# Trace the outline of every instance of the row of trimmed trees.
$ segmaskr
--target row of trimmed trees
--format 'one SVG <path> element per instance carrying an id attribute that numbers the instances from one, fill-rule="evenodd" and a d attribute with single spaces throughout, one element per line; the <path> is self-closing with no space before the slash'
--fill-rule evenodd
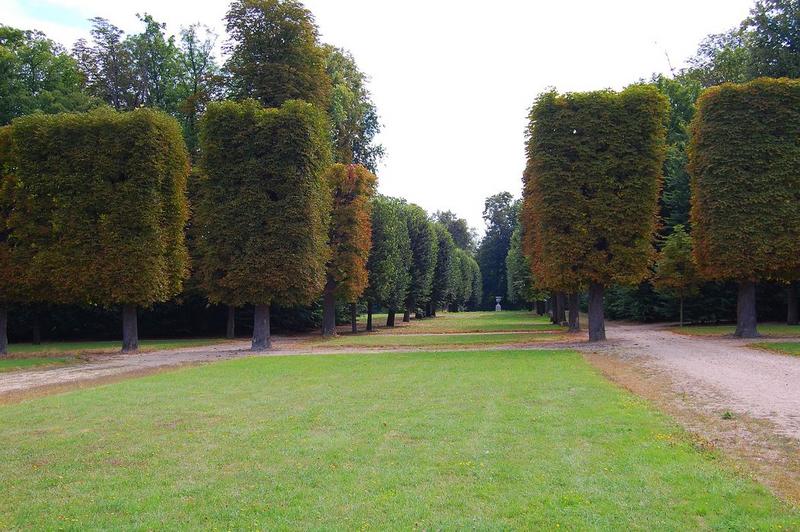
<path id="1" fill-rule="evenodd" d="M 800 80 L 762 78 L 745 84 L 726 84 L 706 90 L 698 100 L 698 111 L 692 123 L 688 169 L 692 179 L 691 216 L 693 238 L 680 228 L 672 233 L 657 258 L 653 245 L 658 227 L 659 198 L 665 152 L 665 125 L 670 114 L 666 98 L 653 86 L 635 85 L 619 93 L 609 91 L 563 94 L 549 92 L 539 96 L 530 113 L 521 237 L 535 288 L 574 294 L 588 290 L 590 341 L 604 340 L 603 289 L 612 284 L 634 284 L 649 276 L 657 259 L 656 283 L 682 292 L 701 279 L 734 280 L 739 283 L 736 336 L 756 337 L 755 283 L 761 280 L 796 281 L 800 274 Z M 518 268 L 521 258 L 508 257 Z"/>

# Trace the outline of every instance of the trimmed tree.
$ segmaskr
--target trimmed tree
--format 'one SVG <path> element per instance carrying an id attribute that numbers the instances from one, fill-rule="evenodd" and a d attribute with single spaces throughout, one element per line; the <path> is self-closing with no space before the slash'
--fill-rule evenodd
<path id="1" fill-rule="evenodd" d="M 331 198 L 323 173 L 328 165 L 330 156 L 325 115 L 311 104 L 299 101 L 288 101 L 279 108 L 264 109 L 254 100 L 238 103 L 226 101 L 210 104 L 200 124 L 201 168 L 198 183 L 198 202 L 195 208 L 195 244 L 198 256 L 196 271 L 210 301 L 234 306 L 251 305 L 255 306 L 252 350 L 263 350 L 271 347 L 269 316 L 270 305 L 274 303 L 287 306 L 310 304 L 322 293 L 325 284 L 326 266 L 330 253 L 327 245 Z"/>
<path id="2" fill-rule="evenodd" d="M 453 238 L 447 228 L 442 223 L 434 223 L 434 227 L 437 239 L 437 259 L 435 265 L 430 304 L 428 315 L 435 316 L 438 308 L 446 308 L 452 300 L 455 278 L 455 261 L 454 257 L 456 248 Z"/>
<path id="3" fill-rule="evenodd" d="M 323 336 L 335 336 L 336 318 L 336 300 L 340 299 L 352 304 L 356 303 L 366 288 L 368 281 L 367 263 L 371 245 L 371 199 L 375 192 L 377 178 L 371 172 L 361 165 L 334 164 L 326 173 L 326 180 L 331 191 L 333 202 L 329 232 L 330 259 L 327 265 L 326 281 L 323 297 Z"/>
<path id="4" fill-rule="evenodd" d="M 762 78 L 745 84 L 726 84 L 706 90 L 698 101 L 698 110 L 692 125 L 692 137 L 689 149 L 689 170 L 692 177 L 692 221 L 695 259 L 702 276 L 716 280 L 736 280 L 739 284 L 736 337 L 758 337 L 755 296 L 756 282 L 764 279 L 794 280 L 800 276 L 800 142 L 800 80 Z"/>
<path id="5" fill-rule="evenodd" d="M 17 180 L 16 200 L 9 219 L 15 238 L 31 252 L 27 275 L 30 285 L 46 286 L 49 291 L 47 301 L 55 303 L 92 303 L 121 306 L 123 314 L 123 352 L 138 349 L 137 308 L 168 300 L 180 291 L 188 272 L 188 256 L 184 235 L 187 218 L 186 182 L 189 169 L 187 152 L 178 122 L 161 112 L 144 108 L 123 114 L 104 109 L 83 114 L 33 115 L 16 119 L 11 127 L 11 159 Z"/>
<path id="6" fill-rule="evenodd" d="M 414 204 L 404 204 L 403 209 L 403 214 L 407 227 L 411 246 L 410 279 L 410 284 L 404 307 L 403 322 L 410 322 L 410 314 L 426 304 L 430 299 L 438 249 L 438 241 L 435 230 L 424 209 Z"/>
<path id="7" fill-rule="evenodd" d="M 682 328 L 684 321 L 684 300 L 686 296 L 695 293 L 699 290 L 701 280 L 694 261 L 692 239 L 681 224 L 674 226 L 672 233 L 664 240 L 664 244 L 659 254 L 653 281 L 656 288 L 660 291 L 675 294 L 679 300 L 679 321 Z"/>
<path id="8" fill-rule="evenodd" d="M 528 162 L 524 177 L 524 210 L 522 218 L 526 253 L 531 261 L 534 278 L 550 290 L 574 293 L 580 287 L 589 286 L 589 341 L 605 340 L 603 301 L 605 287 L 611 284 L 635 284 L 646 276 L 653 257 L 652 241 L 656 228 L 659 194 L 665 150 L 665 125 L 668 114 L 667 99 L 652 86 L 636 85 L 618 93 L 611 91 L 561 94 L 550 92 L 542 94 L 531 108 L 527 147 Z"/>

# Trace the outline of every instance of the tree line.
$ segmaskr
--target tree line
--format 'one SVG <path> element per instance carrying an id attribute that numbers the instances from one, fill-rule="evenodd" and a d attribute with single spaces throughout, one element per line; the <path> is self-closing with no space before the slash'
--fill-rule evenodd
<path id="1" fill-rule="evenodd" d="M 387 309 L 389 327 L 400 312 L 404 320 L 435 314 L 437 309 L 478 308 L 482 295 L 480 270 L 472 252 L 455 246 L 459 218 L 452 228 L 405 200 L 377 195 L 374 171 L 384 149 L 374 141 L 381 126 L 367 87 L 367 79 L 348 52 L 320 42 L 312 13 L 294 0 L 236 0 L 226 15 L 228 61 L 219 67 L 213 58 L 214 35 L 197 24 L 183 30 L 179 39 L 165 34 L 165 27 L 148 15 L 141 16 L 144 32 L 127 36 L 105 19 L 93 19 L 92 42 L 79 41 L 70 53 L 38 32 L 0 27 L 2 98 L 0 138 L 0 354 L 7 350 L 7 305 L 71 304 L 122 307 L 124 351 L 138 348 L 137 310 L 171 299 L 188 290 L 199 291 L 213 304 L 253 307 L 253 349 L 270 347 L 270 306 L 291 307 L 323 302 L 323 334 L 335 334 L 337 305 L 349 305 L 354 331 L 358 303 L 366 304 L 370 331 L 374 308 Z M 233 332 L 235 314 L 230 312 L 228 332 Z"/>

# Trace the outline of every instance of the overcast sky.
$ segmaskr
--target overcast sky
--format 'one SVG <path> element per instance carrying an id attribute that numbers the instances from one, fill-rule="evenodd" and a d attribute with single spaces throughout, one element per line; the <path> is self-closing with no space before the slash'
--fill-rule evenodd
<path id="1" fill-rule="evenodd" d="M 746 16 L 754 0 L 526 0 L 500 0 L 477 2 L 466 0 L 306 0 L 305 5 L 314 12 L 324 41 L 350 50 L 371 80 L 371 89 L 384 126 L 380 139 L 388 151 L 379 173 L 381 193 L 403 197 L 431 211 L 452 209 L 481 232 L 484 197 L 506 190 L 519 197 L 524 159 L 524 133 L 527 110 L 536 95 L 548 87 L 569 91 L 620 88 L 639 79 L 681 67 L 705 35 L 730 29 Z M 147 12 L 167 23 L 170 33 L 197 21 L 214 28 L 225 39 L 222 20 L 227 8 L 227 0 L 0 0 L 0 23 L 41 31 L 70 48 L 75 39 L 89 36 L 87 18 L 101 15 L 129 33 L 141 29 L 135 13 Z"/>

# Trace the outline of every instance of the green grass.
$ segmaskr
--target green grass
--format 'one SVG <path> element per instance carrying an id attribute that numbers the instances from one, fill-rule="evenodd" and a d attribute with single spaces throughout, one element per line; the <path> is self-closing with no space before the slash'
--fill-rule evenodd
<path id="1" fill-rule="evenodd" d="M 771 342 L 767 343 L 758 343 L 752 344 L 752 347 L 768 350 L 784 354 L 800 356 L 800 342 Z"/>
<path id="2" fill-rule="evenodd" d="M 38 357 L 36 358 L 0 358 L 0 373 L 39 366 L 56 365 L 66 364 L 73 361 L 74 359 L 70 357 L 52 357 L 42 358 Z"/>
<path id="3" fill-rule="evenodd" d="M 380 332 L 391 332 L 391 334 L 414 333 L 457 333 L 480 332 L 515 332 L 538 331 L 559 331 L 565 328 L 551 324 L 548 317 L 542 317 L 530 312 L 518 311 L 505 311 L 501 312 L 477 312 L 441 313 L 435 318 L 430 318 L 419 320 L 412 319 L 411 324 L 401 324 L 402 314 L 397 315 L 396 324 L 403 325 L 392 329 L 384 328 Z M 386 315 L 373 315 L 373 322 L 378 327 L 385 325 Z M 361 316 L 358 321 L 363 325 L 367 317 Z"/>
<path id="4" fill-rule="evenodd" d="M 676 327 L 669 329 L 673 332 L 695 336 L 714 336 L 733 335 L 735 331 L 735 325 L 704 325 L 702 326 L 686 326 L 682 328 Z M 770 323 L 758 324 L 758 329 L 760 334 L 768 336 L 785 337 L 800 337 L 800 326 L 796 325 L 792 326 L 784 324 Z"/>
<path id="5" fill-rule="evenodd" d="M 12 355 L 53 354 L 75 354 L 97 352 L 112 352 L 121 350 L 121 341 L 90 341 L 86 342 L 63 342 L 43 343 L 39 345 L 29 344 L 10 344 L 8 352 Z M 205 339 L 178 339 L 156 340 L 140 340 L 140 351 L 146 351 L 164 350 L 188 347 L 194 347 L 224 343 L 226 339 L 203 338 Z"/>
<path id="6" fill-rule="evenodd" d="M 473 346 L 508 345 L 550 342 L 564 340 L 564 335 L 545 333 L 532 333 L 456 334 L 430 334 L 422 335 L 402 334 L 396 335 L 363 333 L 358 335 L 345 335 L 329 340 L 321 340 L 318 345 L 344 347 L 440 347 Z"/>
<path id="7" fill-rule="evenodd" d="M 378 529 L 674 529 L 795 529 L 800 527 L 800 513 L 771 496 L 763 487 L 731 471 L 720 458 L 696 444 L 670 420 L 630 394 L 608 383 L 573 351 L 468 352 L 247 358 L 153 376 L 0 407 L 0 529 Z"/>

